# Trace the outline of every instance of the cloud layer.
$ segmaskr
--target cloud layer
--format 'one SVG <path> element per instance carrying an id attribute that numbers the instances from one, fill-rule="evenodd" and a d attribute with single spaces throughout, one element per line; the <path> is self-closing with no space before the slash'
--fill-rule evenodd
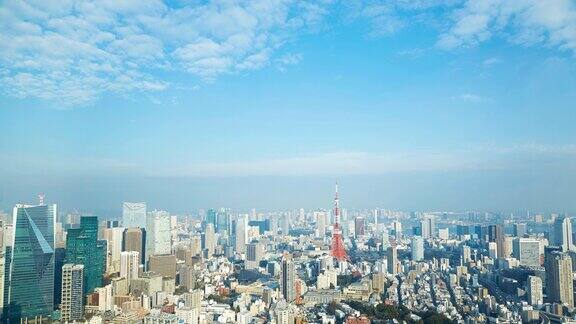
<path id="1" fill-rule="evenodd" d="M 92 101 L 105 92 L 120 93 L 164 90 L 170 85 L 169 81 L 158 76 L 157 71 L 185 71 L 206 80 L 212 80 L 222 74 L 257 69 L 270 64 L 273 54 L 290 38 L 315 26 L 323 19 L 326 3 L 321 1 L 269 0 L 191 2 L 180 6 L 170 6 L 159 0 L 129 1 L 43 1 L 6 1 L 0 9 L 0 66 L 0 83 L 4 91 L 10 95 L 21 98 L 30 97 L 51 100 L 70 105 L 77 105 Z"/>
<path id="2" fill-rule="evenodd" d="M 170 5 L 160 0 L 91 1 L 85 0 L 6 0 L 0 8 L 0 90 L 5 94 L 19 98 L 37 98 L 71 106 L 89 103 L 106 93 L 123 94 L 162 91 L 174 85 L 174 75 L 194 76 L 209 83 L 221 75 L 259 69 L 274 63 L 280 71 L 302 60 L 302 53 L 285 53 L 283 46 L 303 33 L 319 30 L 320 25 L 359 22 L 369 25 L 369 36 L 380 37 L 395 33 L 412 25 L 420 24 L 436 30 L 438 37 L 435 48 L 450 50 L 475 46 L 495 38 L 525 46 L 540 45 L 570 53 L 576 53 L 576 4 L 570 0 L 488 0 L 484 1 L 464 0 L 369 0 L 365 1 L 313 0 L 240 0 L 178 1 Z"/>
<path id="3" fill-rule="evenodd" d="M 43 175 L 54 174 L 93 175 L 117 175 L 126 174 L 157 177 L 216 177 L 239 176 L 332 176 L 355 175 L 378 175 L 394 173 L 433 172 L 453 172 L 499 170 L 528 170 L 534 168 L 545 168 L 554 165 L 573 170 L 576 166 L 573 161 L 576 157 L 576 145 L 550 146 L 531 144 L 523 144 L 510 146 L 478 145 L 471 147 L 447 150 L 426 150 L 371 152 L 348 151 L 268 158 L 210 162 L 197 161 L 183 162 L 188 159 L 181 158 L 179 162 L 159 161 L 155 162 L 117 158 L 58 156 L 45 156 L 40 160 L 26 156 L 8 155 L 0 158 L 0 163 L 13 175 L 20 174 L 24 175 L 37 174 Z"/>

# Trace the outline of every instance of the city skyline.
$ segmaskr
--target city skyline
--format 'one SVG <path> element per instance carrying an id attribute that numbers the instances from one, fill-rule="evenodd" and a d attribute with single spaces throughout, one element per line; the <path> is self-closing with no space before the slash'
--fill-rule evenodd
<path id="1" fill-rule="evenodd" d="M 346 183 L 354 207 L 382 206 L 398 209 L 447 209 L 576 211 L 576 202 L 568 193 L 576 178 L 576 151 L 573 103 L 576 99 L 575 20 L 576 6 L 570 0 L 477 3 L 473 1 L 325 1 L 165 2 L 104 2 L 97 7 L 84 1 L 63 3 L 6 1 L 0 9 L 0 119 L 4 121 L 0 138 L 0 206 L 4 208 L 42 191 L 70 208 L 115 208 L 120 201 L 143 200 L 176 209 L 217 206 L 279 208 L 297 205 L 311 207 L 323 204 L 331 193 L 319 191 L 336 177 Z M 173 185 L 182 197 L 195 197 L 187 207 L 156 189 Z M 287 191 L 295 195 L 294 201 L 284 201 Z"/>

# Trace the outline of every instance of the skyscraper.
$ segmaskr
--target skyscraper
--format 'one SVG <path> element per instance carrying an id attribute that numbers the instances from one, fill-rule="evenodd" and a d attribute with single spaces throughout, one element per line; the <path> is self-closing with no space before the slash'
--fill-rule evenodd
<path id="1" fill-rule="evenodd" d="M 572 263 L 571 259 L 567 254 L 559 252 L 551 252 L 546 262 L 546 276 L 547 294 L 550 301 L 562 304 L 565 304 L 570 307 L 574 307 L 573 285 L 572 280 Z"/>
<path id="2" fill-rule="evenodd" d="M 394 245 L 393 245 L 388 248 L 387 253 L 387 267 L 388 273 L 393 274 L 391 275 L 396 275 L 397 271 L 397 261 L 398 263 L 396 246 Z"/>
<path id="3" fill-rule="evenodd" d="M 392 222 L 392 228 L 394 236 L 396 239 L 400 239 L 402 236 L 402 225 L 400 221 L 396 220 Z"/>
<path id="4" fill-rule="evenodd" d="M 205 225 L 205 226 L 208 224 L 213 224 L 214 227 L 218 226 L 217 225 L 217 211 L 214 209 L 209 209 L 206 214 Z"/>
<path id="5" fill-rule="evenodd" d="M 322 238 L 326 237 L 326 212 L 324 211 L 315 211 L 314 214 L 314 218 L 316 222 L 316 229 L 317 237 Z"/>
<path id="6" fill-rule="evenodd" d="M 214 228 L 214 226 L 212 223 L 208 223 L 206 227 L 205 231 L 202 235 L 202 248 L 207 251 L 207 257 L 210 257 L 214 255 L 216 246 L 216 236 Z"/>
<path id="7" fill-rule="evenodd" d="M 431 238 L 435 236 L 436 229 L 435 228 L 435 219 L 434 215 L 425 215 L 424 217 L 423 215 L 421 222 L 420 221 L 421 227 L 421 234 L 423 238 Z"/>
<path id="8" fill-rule="evenodd" d="M 258 242 L 253 242 L 249 244 L 248 244 L 247 248 L 246 269 L 254 269 L 259 267 L 259 264 L 264 255 L 264 247 L 262 243 Z"/>
<path id="9" fill-rule="evenodd" d="M 542 278 L 535 276 L 528 276 L 526 284 L 526 293 L 529 305 L 543 305 L 543 287 Z"/>
<path id="10" fill-rule="evenodd" d="M 131 278 L 132 279 L 138 278 L 140 261 L 139 253 L 136 251 L 122 251 L 120 259 L 120 277 L 125 278 L 130 282 Z"/>
<path id="11" fill-rule="evenodd" d="M 556 246 L 561 246 L 563 251 L 565 252 L 573 249 L 572 238 L 572 227 L 570 218 L 563 216 L 565 217 L 560 217 L 555 220 L 554 225 L 554 242 Z"/>
<path id="12" fill-rule="evenodd" d="M 6 261 L 5 286 L 6 292 L 5 309 L 9 322 L 18 321 L 23 319 L 49 315 L 53 312 L 54 282 L 54 228 L 57 212 L 56 204 L 33 206 L 17 205 L 13 211 L 13 218 L 14 234 L 6 249 Z"/>
<path id="13" fill-rule="evenodd" d="M 124 244 L 123 251 L 135 251 L 139 253 L 140 261 L 141 264 L 144 264 L 145 260 L 145 251 L 146 233 L 145 229 L 141 228 L 127 228 L 124 232 L 124 238 L 123 240 Z"/>
<path id="14" fill-rule="evenodd" d="M 523 237 L 527 232 L 527 224 L 525 223 L 514 223 L 513 226 L 513 232 L 514 236 L 519 237 Z"/>
<path id="15" fill-rule="evenodd" d="M 84 293 L 92 293 L 96 287 L 101 287 L 105 270 L 105 265 L 104 261 L 105 257 L 104 251 L 99 248 L 97 243 L 98 239 L 98 218 L 95 216 L 82 216 L 80 220 L 80 228 L 73 229 L 69 229 L 67 233 L 66 246 L 66 259 L 65 263 L 71 264 L 84 265 L 83 277 L 85 281 L 83 286 L 84 288 Z"/>
<path id="16" fill-rule="evenodd" d="M 540 266 L 540 241 L 535 239 L 525 238 L 516 238 L 513 242 L 513 254 L 515 258 L 519 260 L 521 266 Z"/>
<path id="17" fill-rule="evenodd" d="M 145 202 L 134 202 L 136 203 L 128 202 L 123 202 L 123 208 L 122 219 L 123 227 L 137 227 L 144 228 L 146 227 L 147 211 L 147 207 Z"/>
<path id="18" fill-rule="evenodd" d="M 411 243 L 411 248 L 412 260 L 415 261 L 422 261 L 424 258 L 424 240 L 423 238 L 419 236 L 414 236 Z"/>
<path id="19" fill-rule="evenodd" d="M 296 279 L 296 274 L 295 265 L 293 261 L 289 258 L 285 257 L 282 262 L 281 275 L 280 287 L 283 298 L 288 302 L 293 302 L 296 297 L 296 289 L 295 285 Z"/>
<path id="20" fill-rule="evenodd" d="M 501 225 L 497 224 L 498 225 L 489 225 L 488 228 L 488 236 L 489 242 L 493 242 L 496 243 L 497 254 L 497 258 L 504 258 L 506 257 L 505 248 L 505 238 L 503 229 Z"/>
<path id="21" fill-rule="evenodd" d="M 283 236 L 284 235 L 288 235 L 291 221 L 290 220 L 291 216 L 290 212 L 287 212 L 280 216 L 281 218 L 281 224 L 282 228 L 281 228 Z"/>
<path id="22" fill-rule="evenodd" d="M 246 216 L 242 215 L 236 220 L 235 239 L 235 248 L 236 252 L 241 254 L 246 252 L 246 244 L 248 240 L 248 221 Z"/>
<path id="23" fill-rule="evenodd" d="M 363 217 L 356 217 L 355 220 L 355 233 L 356 237 L 364 236 L 365 234 L 365 221 Z"/>
<path id="24" fill-rule="evenodd" d="M 148 259 L 151 255 L 160 254 L 171 254 L 171 241 L 170 218 L 169 212 L 163 211 L 153 211 L 148 213 L 146 231 L 146 254 L 145 258 Z"/>
<path id="25" fill-rule="evenodd" d="M 120 272 L 120 255 L 122 251 L 123 246 L 124 228 L 118 227 L 110 228 L 104 229 L 104 236 L 108 247 L 107 272 L 110 273 Z"/>
<path id="26" fill-rule="evenodd" d="M 84 287 L 83 289 L 84 279 L 84 265 L 65 264 L 62 269 L 62 291 L 61 314 L 62 321 L 70 321 L 81 320 L 84 314 L 83 295 Z"/>

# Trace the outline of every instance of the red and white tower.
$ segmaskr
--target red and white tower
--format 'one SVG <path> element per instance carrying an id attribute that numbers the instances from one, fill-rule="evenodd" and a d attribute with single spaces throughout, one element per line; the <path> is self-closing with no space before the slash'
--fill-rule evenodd
<path id="1" fill-rule="evenodd" d="M 332 239 L 331 252 L 332 256 L 339 261 L 343 261 L 347 259 L 347 255 L 345 250 L 342 236 L 342 232 L 340 226 L 340 213 L 339 202 L 338 189 L 338 185 L 336 182 L 335 188 L 334 211 L 334 226 Z"/>

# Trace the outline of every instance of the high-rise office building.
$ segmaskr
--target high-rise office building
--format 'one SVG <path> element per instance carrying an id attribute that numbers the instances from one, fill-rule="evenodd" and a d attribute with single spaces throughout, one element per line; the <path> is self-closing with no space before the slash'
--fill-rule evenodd
<path id="1" fill-rule="evenodd" d="M 84 265 L 78 264 L 79 265 L 71 264 L 65 264 L 62 269 L 62 287 L 61 318 L 65 322 L 82 320 L 84 315 L 83 295 L 84 289 L 83 287 L 84 283 Z"/>
<path id="2" fill-rule="evenodd" d="M 565 216 L 563 217 L 559 217 L 555 219 L 554 226 L 554 242 L 556 246 L 561 246 L 563 251 L 565 252 L 573 249 L 572 234 L 572 227 L 570 218 Z"/>
<path id="3" fill-rule="evenodd" d="M 254 269 L 259 267 L 259 264 L 263 257 L 265 252 L 263 243 L 258 242 L 253 242 L 248 244 L 247 248 L 246 269 Z"/>
<path id="4" fill-rule="evenodd" d="M 464 245 L 462 247 L 462 262 L 464 265 L 471 261 L 471 250 L 470 246 Z"/>
<path id="5" fill-rule="evenodd" d="M 296 297 L 296 273 L 295 266 L 294 262 L 290 259 L 285 257 L 282 263 L 281 274 L 281 278 L 280 285 L 282 296 L 287 302 L 293 302 Z"/>
<path id="6" fill-rule="evenodd" d="M 397 265 L 398 261 L 397 254 L 397 250 L 395 245 L 393 245 L 388 248 L 387 253 L 387 267 L 388 273 L 393 274 L 391 275 L 396 275 L 397 271 Z"/>
<path id="7" fill-rule="evenodd" d="M 108 249 L 107 268 L 107 274 L 115 273 L 120 271 L 120 255 L 123 248 L 124 228 L 120 227 L 113 228 L 104 229 L 104 237 L 107 242 Z"/>
<path id="8" fill-rule="evenodd" d="M 498 246 L 496 242 L 488 242 L 488 251 L 489 257 L 494 259 L 498 258 Z"/>
<path id="9" fill-rule="evenodd" d="M 412 260 L 415 261 L 420 261 L 424 260 L 424 240 L 423 238 L 419 236 L 415 236 L 412 240 L 411 245 L 411 252 Z"/>
<path id="10" fill-rule="evenodd" d="M 246 252 L 246 246 L 248 239 L 248 221 L 246 216 L 242 215 L 236 220 L 235 239 L 235 248 L 236 252 L 241 254 Z"/>
<path id="11" fill-rule="evenodd" d="M 317 237 L 322 238 L 326 237 L 326 212 L 324 211 L 315 211 L 314 214 L 314 218 L 316 222 L 316 231 Z"/>
<path id="12" fill-rule="evenodd" d="M 103 276 L 106 264 L 104 262 L 106 256 L 105 253 L 98 244 L 98 218 L 95 216 L 82 216 L 80 220 L 80 227 L 67 230 L 66 247 L 66 259 L 65 263 L 84 265 L 84 269 L 83 276 L 85 281 L 83 286 L 84 288 L 84 293 L 91 293 L 96 288 L 101 286 L 103 282 Z"/>
<path id="13" fill-rule="evenodd" d="M 281 227 L 283 236 L 284 235 L 288 235 L 289 233 L 290 226 L 291 222 L 291 214 L 292 213 L 288 212 L 280 216 L 281 219 L 280 220 L 282 228 Z"/>
<path id="14" fill-rule="evenodd" d="M 123 202 L 122 223 L 122 227 L 136 227 L 145 228 L 147 224 L 147 207 L 145 202 Z"/>
<path id="15" fill-rule="evenodd" d="M 382 233 L 382 250 L 386 250 L 390 245 L 390 242 L 388 230 L 387 228 L 384 228 L 384 230 Z"/>
<path id="16" fill-rule="evenodd" d="M 526 293 L 529 305 L 543 305 L 543 286 L 542 279 L 537 276 L 528 276 L 526 284 Z"/>
<path id="17" fill-rule="evenodd" d="M 165 277 L 169 277 L 174 278 L 176 277 L 176 266 L 177 260 L 175 255 L 168 254 L 166 255 L 156 255 L 150 256 L 149 263 L 149 271 L 159 274 Z"/>
<path id="18" fill-rule="evenodd" d="M 549 301 L 564 304 L 571 308 L 574 307 L 573 285 L 572 278 L 572 262 L 570 257 L 566 253 L 556 252 L 552 252 L 547 256 L 546 265 L 546 276 L 547 294 Z"/>
<path id="19" fill-rule="evenodd" d="M 400 221 L 396 220 L 392 222 L 392 229 L 394 236 L 396 239 L 400 239 L 402 236 L 402 225 Z"/>
<path id="20" fill-rule="evenodd" d="M 123 235 L 124 235 L 123 243 L 124 243 L 123 251 L 135 251 L 139 253 L 140 261 L 141 265 L 145 263 L 146 231 L 142 228 L 126 228 Z"/>
<path id="21" fill-rule="evenodd" d="M 514 223 L 513 226 L 513 235 L 517 237 L 523 237 L 526 233 L 527 235 L 527 224 L 525 223 Z"/>
<path id="22" fill-rule="evenodd" d="M 203 250 L 206 250 L 207 256 L 208 257 L 210 257 L 214 255 L 216 246 L 216 236 L 214 228 L 214 226 L 212 223 L 208 223 L 204 232 L 201 237 L 202 239 L 202 246 Z"/>
<path id="23" fill-rule="evenodd" d="M 423 238 L 430 238 L 435 237 L 436 233 L 435 224 L 435 216 L 433 215 L 425 215 L 424 217 L 423 215 L 421 222 L 420 221 L 421 234 Z"/>
<path id="24" fill-rule="evenodd" d="M 127 279 L 129 284 L 131 279 L 138 278 L 140 262 L 140 257 L 138 251 L 122 251 L 120 259 L 120 277 Z"/>
<path id="25" fill-rule="evenodd" d="M 225 232 L 229 234 L 231 231 L 231 216 L 230 211 L 224 208 L 221 208 L 218 212 L 215 227 L 217 233 L 225 233 Z"/>
<path id="26" fill-rule="evenodd" d="M 146 254 L 145 258 L 147 259 L 151 256 L 157 254 L 169 254 L 172 252 L 171 245 L 170 214 L 165 211 L 153 211 L 148 213 L 146 231 Z"/>
<path id="27" fill-rule="evenodd" d="M 521 237 L 514 239 L 513 244 L 513 254 L 515 258 L 519 260 L 520 265 L 525 266 L 540 266 L 540 241 L 536 239 L 526 238 Z"/>
<path id="28" fill-rule="evenodd" d="M 212 224 L 216 229 L 217 223 L 217 211 L 214 209 L 209 209 L 206 214 L 205 223 L 204 227 L 205 226 L 208 224 Z"/>
<path id="29" fill-rule="evenodd" d="M 9 322 L 18 322 L 22 320 L 51 315 L 54 308 L 53 298 L 54 294 L 54 226 L 57 215 L 57 208 L 56 204 L 33 206 L 17 205 L 13 211 L 13 234 L 5 249 L 5 261 L 7 270 L 5 274 L 5 314 Z"/>
<path id="30" fill-rule="evenodd" d="M 505 241 L 505 237 L 503 229 L 501 225 L 497 224 L 498 225 L 489 225 L 488 228 L 488 236 L 489 242 L 493 242 L 496 243 L 497 255 L 498 258 L 505 258 L 507 253 L 506 252 Z"/>
<path id="31" fill-rule="evenodd" d="M 363 217 L 356 217 L 355 220 L 354 225 L 355 233 L 356 237 L 364 236 L 365 234 L 365 221 Z"/>

